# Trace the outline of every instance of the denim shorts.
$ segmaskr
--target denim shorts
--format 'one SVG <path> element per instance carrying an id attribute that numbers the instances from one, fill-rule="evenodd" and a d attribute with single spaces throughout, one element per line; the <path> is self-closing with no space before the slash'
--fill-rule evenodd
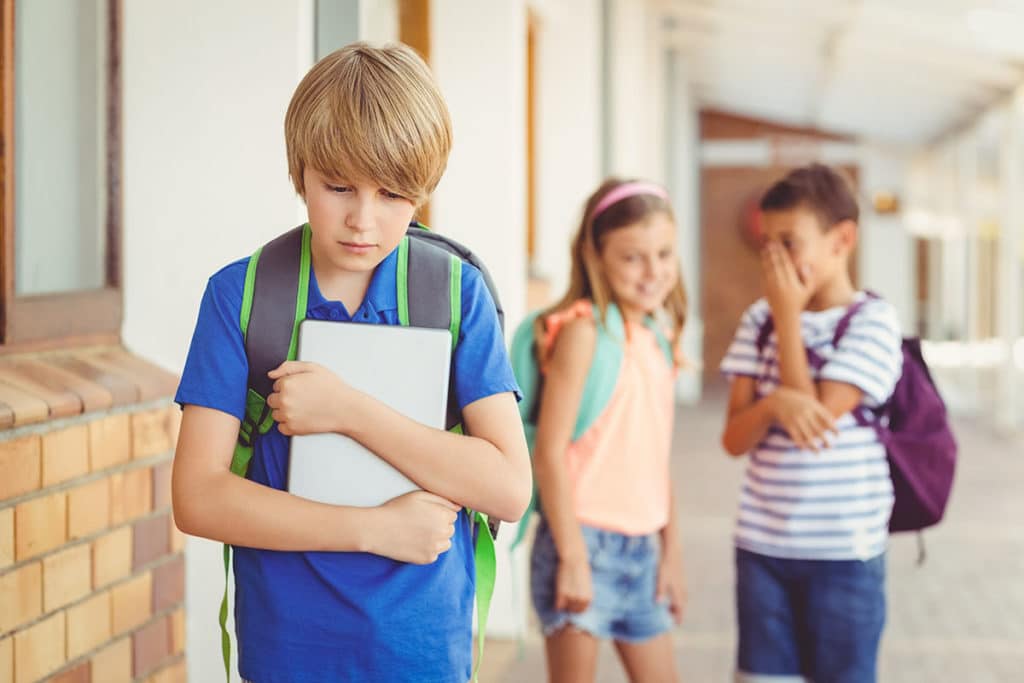
<path id="1" fill-rule="evenodd" d="M 866 561 L 797 560 L 769 557 L 737 548 L 737 604 L 739 628 L 738 669 L 737 680 L 742 682 L 785 683 L 807 679 L 819 683 L 875 683 L 878 648 L 886 616 L 885 579 L 885 554 Z"/>
<path id="2" fill-rule="evenodd" d="M 660 557 L 660 540 L 657 534 L 642 536 L 630 536 L 581 525 L 592 575 L 593 600 L 585 611 L 578 613 L 555 610 L 555 586 L 559 560 L 548 524 L 541 518 L 531 555 L 531 586 L 532 600 L 546 637 L 569 625 L 598 637 L 625 642 L 644 641 L 672 630 L 673 623 L 667 604 L 656 602 L 657 575 Z"/>

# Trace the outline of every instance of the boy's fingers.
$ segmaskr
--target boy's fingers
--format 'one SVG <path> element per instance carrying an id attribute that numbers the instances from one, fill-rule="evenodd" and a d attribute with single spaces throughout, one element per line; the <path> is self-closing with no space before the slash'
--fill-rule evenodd
<path id="1" fill-rule="evenodd" d="M 423 492 L 422 497 L 428 501 L 454 511 L 458 511 L 461 506 L 441 496 L 428 492 Z"/>
<path id="2" fill-rule="evenodd" d="M 277 379 L 286 376 L 311 371 L 313 364 L 302 361 L 285 361 L 278 367 L 268 372 L 268 376 L 273 379 Z"/>

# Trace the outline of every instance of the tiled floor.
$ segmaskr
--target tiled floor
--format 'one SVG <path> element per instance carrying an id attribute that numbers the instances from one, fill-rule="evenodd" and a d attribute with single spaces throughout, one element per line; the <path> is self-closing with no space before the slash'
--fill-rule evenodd
<path id="1" fill-rule="evenodd" d="M 1024 440 L 999 438 L 978 423 L 960 420 L 956 431 L 961 444 L 958 477 L 946 521 L 926 534 L 928 557 L 925 566 L 916 567 L 917 547 L 915 537 L 894 536 L 889 556 L 889 620 L 882 646 L 880 677 L 883 683 L 1003 683 L 1024 681 Z M 744 463 L 730 460 L 717 445 L 722 421 L 721 402 L 710 401 L 700 407 L 684 407 L 679 412 L 673 468 L 684 536 L 690 598 L 686 620 L 675 636 L 678 667 L 686 683 L 731 682 L 735 641 L 731 534 L 736 494 Z M 480 679 L 485 683 L 538 683 L 545 680 L 542 642 L 534 628 L 523 643 L 491 640 Z M 598 682 L 607 683 L 626 680 L 609 645 L 602 649 Z"/>

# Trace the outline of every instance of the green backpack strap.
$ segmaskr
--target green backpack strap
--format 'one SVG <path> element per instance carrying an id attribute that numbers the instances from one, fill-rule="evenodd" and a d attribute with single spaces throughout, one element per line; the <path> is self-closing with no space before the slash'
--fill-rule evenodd
<path id="1" fill-rule="evenodd" d="M 240 318 L 239 322 L 249 366 L 245 416 L 242 421 L 230 468 L 234 474 L 245 477 L 253 454 L 254 441 L 272 428 L 273 420 L 265 399 L 272 393 L 273 381 L 266 375 L 285 359 L 292 360 L 296 354 L 298 325 L 306 314 L 310 268 L 310 230 L 307 223 L 287 232 L 258 249 L 250 259 L 247 267 Z M 225 575 L 225 588 L 219 611 L 223 658 L 226 678 L 230 683 L 231 638 L 227 628 L 228 606 L 228 582 L 230 571 L 231 545 L 223 544 L 223 556 Z"/>

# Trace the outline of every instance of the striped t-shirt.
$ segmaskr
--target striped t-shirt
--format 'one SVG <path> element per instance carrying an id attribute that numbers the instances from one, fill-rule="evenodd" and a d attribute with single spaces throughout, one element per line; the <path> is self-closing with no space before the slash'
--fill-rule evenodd
<path id="1" fill-rule="evenodd" d="M 780 426 L 774 425 L 751 453 L 740 498 L 736 542 L 740 548 L 763 555 L 797 559 L 830 560 L 871 559 L 885 550 L 893 501 L 893 492 L 885 450 L 872 427 L 860 427 L 850 413 L 836 420 L 837 437 L 830 437 L 831 447 L 817 452 L 799 449 Z M 837 326 L 848 307 L 801 313 L 803 345 L 815 352 L 825 363 L 818 369 L 811 367 L 813 381 L 831 380 L 851 384 L 864 392 L 863 405 L 870 408 L 882 405 L 890 396 L 902 371 L 901 336 L 895 309 L 882 299 L 869 299 L 854 316 L 836 348 L 832 343 Z M 745 313 L 720 368 L 728 377 L 745 376 L 755 378 L 757 398 L 769 395 L 779 384 L 776 333 L 771 333 L 759 354 L 756 340 L 771 311 L 765 299 L 755 302 Z M 857 293 L 856 302 L 868 297 L 863 293 Z"/>

